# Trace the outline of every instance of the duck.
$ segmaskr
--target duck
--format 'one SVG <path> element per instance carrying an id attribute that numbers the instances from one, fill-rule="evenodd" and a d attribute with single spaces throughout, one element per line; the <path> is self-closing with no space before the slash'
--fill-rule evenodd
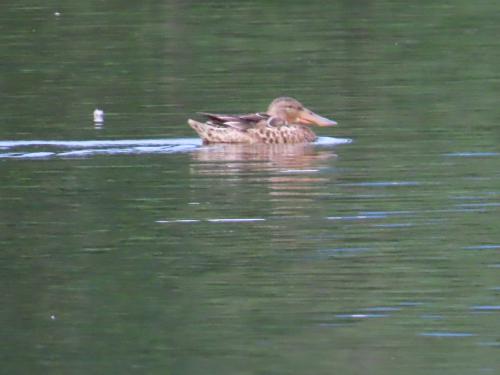
<path id="1" fill-rule="evenodd" d="M 336 126 L 337 122 L 321 116 L 306 108 L 296 99 L 289 97 L 278 97 L 271 102 L 266 112 L 261 112 L 237 115 L 200 112 L 205 118 L 204 122 L 188 119 L 188 123 L 202 139 L 203 144 L 225 143 L 238 144 L 293 144 L 314 142 L 317 138 L 316 134 L 311 130 L 310 125 L 323 126 Z"/>

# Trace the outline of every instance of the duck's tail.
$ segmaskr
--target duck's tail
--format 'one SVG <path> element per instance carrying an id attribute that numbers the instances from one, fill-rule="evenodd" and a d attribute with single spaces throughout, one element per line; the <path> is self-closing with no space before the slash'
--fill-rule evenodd
<path id="1" fill-rule="evenodd" d="M 229 127 L 225 127 L 215 126 L 208 123 L 202 123 L 188 118 L 188 123 L 197 133 L 202 139 L 204 144 L 217 143 L 252 143 L 252 139 L 249 135 L 245 133 Z"/>

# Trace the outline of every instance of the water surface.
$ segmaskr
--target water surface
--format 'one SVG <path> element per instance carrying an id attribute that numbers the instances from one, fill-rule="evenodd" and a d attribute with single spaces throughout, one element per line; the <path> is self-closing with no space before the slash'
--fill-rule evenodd
<path id="1" fill-rule="evenodd" d="M 490 2 L 390 2 L 362 3 L 213 1 L 209 2 L 49 2 L 7 1 L 0 5 L 0 51 L 3 57 L 0 78 L 0 289 L 4 342 L 0 350 L 4 372 L 11 374 L 41 373 L 266 374 L 494 374 L 499 372 L 500 152 L 498 146 L 499 92 L 499 6 Z M 316 112 L 339 121 L 338 128 L 319 129 L 320 141 L 311 145 L 232 146 L 203 147 L 185 121 L 199 111 L 246 112 L 263 110 L 275 96 L 292 95 Z M 95 125 L 91 116 L 96 107 L 105 110 L 104 123 Z"/>

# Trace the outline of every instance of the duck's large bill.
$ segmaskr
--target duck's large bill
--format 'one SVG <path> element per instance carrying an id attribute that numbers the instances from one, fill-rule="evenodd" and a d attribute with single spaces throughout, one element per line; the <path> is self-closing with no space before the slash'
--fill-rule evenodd
<path id="1" fill-rule="evenodd" d="M 328 126 L 333 126 L 337 125 L 337 122 L 321 116 L 307 109 L 304 109 L 299 113 L 298 120 L 301 124 L 309 125 Z"/>

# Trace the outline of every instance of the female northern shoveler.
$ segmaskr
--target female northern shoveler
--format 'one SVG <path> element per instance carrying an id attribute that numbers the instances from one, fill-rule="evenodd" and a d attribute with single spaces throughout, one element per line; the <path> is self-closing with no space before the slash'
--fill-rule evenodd
<path id="1" fill-rule="evenodd" d="M 204 123 L 189 119 L 188 123 L 199 135 L 203 140 L 203 144 L 216 143 L 279 143 L 277 144 L 312 142 L 317 138 L 313 131 L 307 125 L 330 126 L 338 124 L 336 122 L 318 115 L 306 108 L 298 101 L 289 97 L 281 97 L 272 101 L 265 113 L 259 113 L 239 115 L 231 115 L 200 113 L 208 119 Z"/>

